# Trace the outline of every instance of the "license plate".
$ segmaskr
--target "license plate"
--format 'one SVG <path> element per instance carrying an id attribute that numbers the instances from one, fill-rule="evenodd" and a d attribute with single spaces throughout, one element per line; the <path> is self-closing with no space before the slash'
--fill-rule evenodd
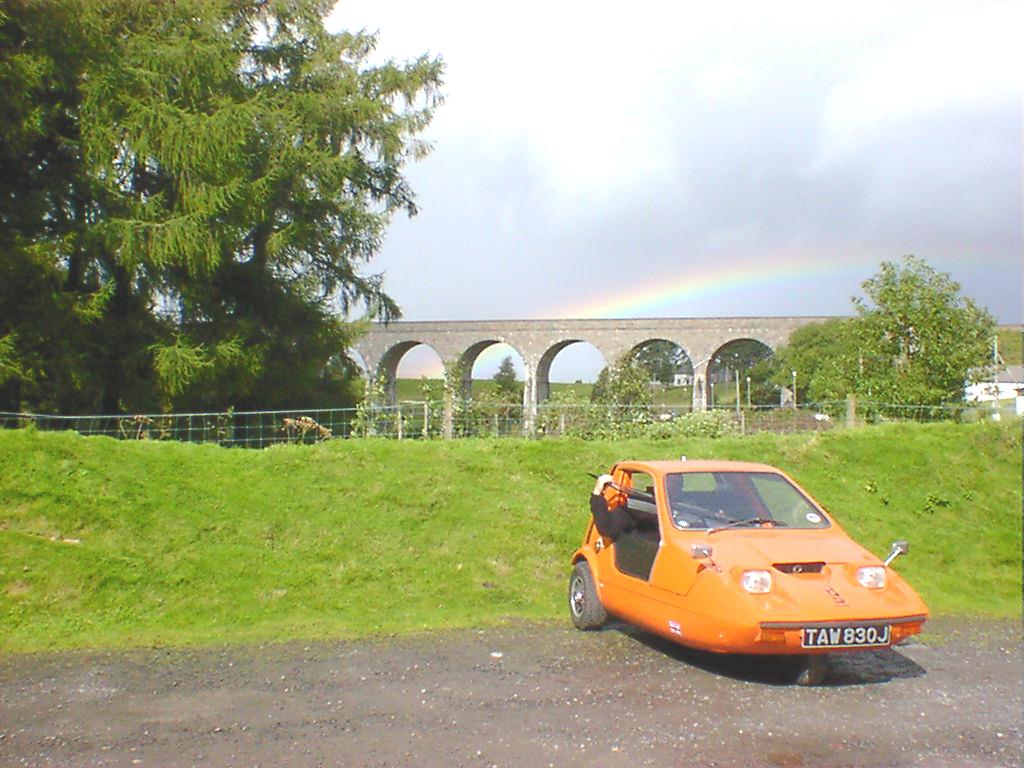
<path id="1" fill-rule="evenodd" d="M 837 627 L 807 627 L 802 630 L 802 648 L 834 648 L 888 646 L 890 642 L 891 629 L 889 625 L 877 626 L 854 626 Z"/>

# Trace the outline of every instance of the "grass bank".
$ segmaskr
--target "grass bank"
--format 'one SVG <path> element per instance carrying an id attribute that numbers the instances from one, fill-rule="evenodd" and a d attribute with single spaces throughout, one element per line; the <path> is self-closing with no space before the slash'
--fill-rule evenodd
<path id="1" fill-rule="evenodd" d="M 1022 340 L 1024 340 L 1024 327 L 1017 325 L 999 326 L 998 331 L 998 350 L 1008 366 L 1021 365 L 1024 361 L 1022 354 Z"/>
<path id="2" fill-rule="evenodd" d="M 315 446 L 281 446 L 255 451 L 173 443 L 128 442 L 31 431 L 0 431 L 0 650 L 13 651 L 76 647 L 206 643 L 362 635 L 492 623 L 511 617 L 542 619 L 562 617 L 567 561 L 587 522 L 588 471 L 599 471 L 620 458 L 696 456 L 766 461 L 784 468 L 821 500 L 859 541 L 881 554 L 897 536 L 911 539 L 911 554 L 897 564 L 938 614 L 1019 615 L 1021 596 L 1021 424 L 888 425 L 816 434 L 673 442 L 492 441 L 472 440 L 450 442 L 336 441 Z"/>

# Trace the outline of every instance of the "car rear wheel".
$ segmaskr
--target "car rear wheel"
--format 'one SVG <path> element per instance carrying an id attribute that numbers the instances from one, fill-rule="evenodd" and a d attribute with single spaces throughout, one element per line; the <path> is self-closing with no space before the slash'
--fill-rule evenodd
<path id="1" fill-rule="evenodd" d="M 583 559 L 575 565 L 570 578 L 568 596 L 570 612 L 573 623 L 578 629 L 585 630 L 594 629 L 600 627 L 606 623 L 608 616 L 598 597 L 597 592 L 588 563 Z"/>

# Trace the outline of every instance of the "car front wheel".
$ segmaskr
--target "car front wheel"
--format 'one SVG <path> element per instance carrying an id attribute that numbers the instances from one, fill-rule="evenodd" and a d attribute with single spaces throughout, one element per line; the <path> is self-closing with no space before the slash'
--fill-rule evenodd
<path id="1" fill-rule="evenodd" d="M 598 597 L 597 592 L 589 566 L 586 560 L 582 560 L 575 565 L 570 578 L 568 596 L 570 612 L 574 624 L 578 629 L 585 630 L 599 628 L 607 622 L 607 614 Z"/>
<path id="2" fill-rule="evenodd" d="M 825 681 L 828 677 L 830 669 L 829 657 L 826 655 L 811 655 L 802 659 L 795 676 L 794 681 L 797 685 L 806 686 L 814 686 L 819 685 Z"/>

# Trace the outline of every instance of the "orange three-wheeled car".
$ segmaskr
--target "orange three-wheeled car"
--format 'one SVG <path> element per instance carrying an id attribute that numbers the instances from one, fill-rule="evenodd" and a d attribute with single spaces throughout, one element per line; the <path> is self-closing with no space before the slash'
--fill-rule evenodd
<path id="1" fill-rule="evenodd" d="M 888 566 L 896 555 L 907 550 L 906 542 L 896 542 L 885 563 L 853 541 L 814 499 L 779 470 L 766 465 L 740 462 L 685 461 L 623 461 L 614 466 L 603 496 L 612 512 L 629 516 L 629 528 L 612 540 L 602 535 L 591 518 L 581 547 L 574 553 L 569 592 L 569 610 L 575 625 L 583 630 L 603 625 L 609 614 L 681 644 L 710 651 L 755 654 L 801 654 L 814 657 L 847 650 L 888 647 L 922 630 L 928 609 L 911 587 Z"/>

